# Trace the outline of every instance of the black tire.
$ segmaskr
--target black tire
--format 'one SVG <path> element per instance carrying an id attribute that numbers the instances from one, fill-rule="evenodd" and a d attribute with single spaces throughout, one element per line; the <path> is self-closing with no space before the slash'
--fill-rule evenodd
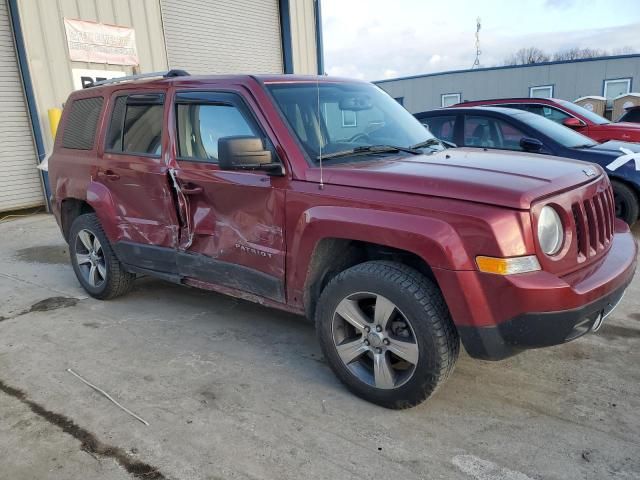
<path id="1" fill-rule="evenodd" d="M 317 333 L 322 350 L 331 368 L 348 389 L 361 398 L 387 408 L 398 409 L 413 407 L 430 397 L 452 372 L 459 354 L 460 340 L 439 288 L 430 280 L 415 270 L 399 263 L 384 261 L 369 261 L 347 269 L 332 279 L 323 291 L 318 302 L 315 318 Z M 402 384 L 395 387 L 383 389 L 362 380 L 345 364 L 338 353 L 335 339 L 334 326 L 336 310 L 344 299 L 357 298 L 358 292 L 371 292 L 389 300 L 397 309 L 393 310 L 407 320 L 412 330 L 413 340 L 418 348 L 418 356 L 412 375 Z M 367 358 L 360 357 L 359 362 L 368 362 Z M 370 360 L 374 354 L 366 353 Z M 352 341 L 346 339 L 343 344 Z"/>
<path id="2" fill-rule="evenodd" d="M 69 248 L 71 263 L 77 278 L 88 294 L 95 298 L 105 300 L 114 298 L 125 294 L 131 290 L 136 275 L 126 271 L 115 255 L 96 215 L 92 214 L 84 214 L 77 217 L 72 224 L 69 236 Z M 105 276 L 93 286 L 87 278 L 86 266 L 79 265 L 78 255 L 86 255 L 79 250 L 84 247 L 79 237 L 82 232 L 88 232 L 97 238 L 101 247 L 101 262 Z"/>
<path id="3" fill-rule="evenodd" d="M 631 226 L 638 220 L 640 208 L 638 202 L 638 197 L 634 191 L 627 185 L 618 181 L 612 180 L 612 184 L 615 202 L 616 216 L 624 221 Z"/>

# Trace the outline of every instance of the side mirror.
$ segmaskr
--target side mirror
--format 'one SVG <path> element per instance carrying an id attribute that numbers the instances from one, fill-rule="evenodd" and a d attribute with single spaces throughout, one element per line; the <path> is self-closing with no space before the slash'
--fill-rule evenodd
<path id="1" fill-rule="evenodd" d="M 541 151 L 544 145 L 539 140 L 532 138 L 525 137 L 520 140 L 520 145 L 523 150 L 527 152 L 537 153 Z"/>
<path id="2" fill-rule="evenodd" d="M 218 142 L 218 157 L 219 167 L 223 170 L 265 170 L 274 173 L 284 174 L 281 163 L 272 163 L 272 151 L 265 149 L 263 140 L 259 137 L 247 136 L 232 136 L 220 138 Z"/>
<path id="3" fill-rule="evenodd" d="M 575 129 L 584 127 L 587 124 L 581 120 L 577 118 L 573 117 L 569 117 L 565 119 L 562 122 L 564 126 Z"/>

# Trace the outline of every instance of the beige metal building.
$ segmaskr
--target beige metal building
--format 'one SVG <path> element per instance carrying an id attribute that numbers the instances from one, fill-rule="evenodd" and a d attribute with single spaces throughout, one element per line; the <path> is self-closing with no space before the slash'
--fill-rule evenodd
<path id="1" fill-rule="evenodd" d="M 71 91 L 103 78 L 179 68 L 194 73 L 291 73 L 314 74 L 323 71 L 320 0 L 0 0 L 0 166 L 0 212 L 45 204 L 48 193 L 47 178 L 35 167 L 51 150 L 53 141 L 49 126 L 48 109 L 61 107 Z M 86 29 L 106 30 L 121 26 L 132 42 L 138 64 L 112 59 L 88 62 L 78 59 L 77 49 L 88 48 L 81 44 L 87 32 L 81 32 L 77 44 L 72 42 L 67 24 L 77 20 Z"/>

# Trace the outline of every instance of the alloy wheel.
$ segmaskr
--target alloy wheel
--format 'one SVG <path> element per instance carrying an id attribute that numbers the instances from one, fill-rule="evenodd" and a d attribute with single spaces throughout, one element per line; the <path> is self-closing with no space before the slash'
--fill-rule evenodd
<path id="1" fill-rule="evenodd" d="M 382 389 L 391 389 L 398 388 L 409 380 L 415 371 L 419 356 L 419 348 L 415 333 L 408 319 L 392 301 L 380 295 L 367 292 L 360 292 L 348 296 L 339 303 L 334 313 L 332 323 L 332 334 L 335 348 L 344 365 L 361 381 L 371 386 Z"/>
<path id="2" fill-rule="evenodd" d="M 101 286 L 106 280 L 107 275 L 105 258 L 102 246 L 96 235 L 89 230 L 83 229 L 78 232 L 75 242 L 75 254 L 78 268 L 84 279 L 89 285 L 95 288 Z"/>

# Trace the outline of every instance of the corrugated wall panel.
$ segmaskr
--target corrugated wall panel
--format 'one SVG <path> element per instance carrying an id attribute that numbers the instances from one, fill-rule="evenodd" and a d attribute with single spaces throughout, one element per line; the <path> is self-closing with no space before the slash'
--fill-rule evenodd
<path id="1" fill-rule="evenodd" d="M 33 140 L 29 117 L 16 55 L 8 9 L 5 0 L 0 0 L 0 212 L 44 204 L 40 174 L 37 168 L 37 155 Z"/>
<path id="2" fill-rule="evenodd" d="M 293 54 L 294 72 L 297 74 L 307 74 L 316 75 L 318 70 L 317 59 L 316 37 L 315 26 L 315 15 L 314 0 L 290 0 L 291 27 Z"/>
<path id="3" fill-rule="evenodd" d="M 192 73 L 209 73 L 213 74 L 230 73 L 283 73 L 278 0 L 238 0 L 231 2 L 219 0 L 203 2 L 196 0 L 161 0 L 162 12 L 168 60 L 170 68 L 182 68 Z"/>
<path id="4" fill-rule="evenodd" d="M 159 0 L 18 0 L 25 43 L 29 59 L 29 65 L 34 87 L 39 116 L 38 120 L 45 139 L 45 148 L 50 151 L 53 143 L 50 135 L 47 113 L 48 109 L 62 106 L 73 88 L 71 68 L 120 71 L 133 74 L 132 67 L 81 62 L 70 62 L 63 19 L 68 18 L 132 27 L 135 31 L 141 73 L 166 70 L 167 63 L 161 19 Z"/>
<path id="5" fill-rule="evenodd" d="M 384 80 L 376 83 L 393 97 L 404 97 L 404 105 L 410 112 L 414 113 L 441 107 L 441 94 L 450 93 L 461 93 L 461 99 L 470 101 L 491 98 L 529 97 L 529 87 L 544 85 L 554 85 L 554 97 L 572 101 L 580 97 L 590 95 L 603 95 L 604 80 L 625 77 L 632 78 L 633 90 L 637 91 L 640 78 L 640 56 L 625 56 L 593 60 L 497 69 L 456 72 L 445 72 L 441 74 L 393 80 Z"/>

